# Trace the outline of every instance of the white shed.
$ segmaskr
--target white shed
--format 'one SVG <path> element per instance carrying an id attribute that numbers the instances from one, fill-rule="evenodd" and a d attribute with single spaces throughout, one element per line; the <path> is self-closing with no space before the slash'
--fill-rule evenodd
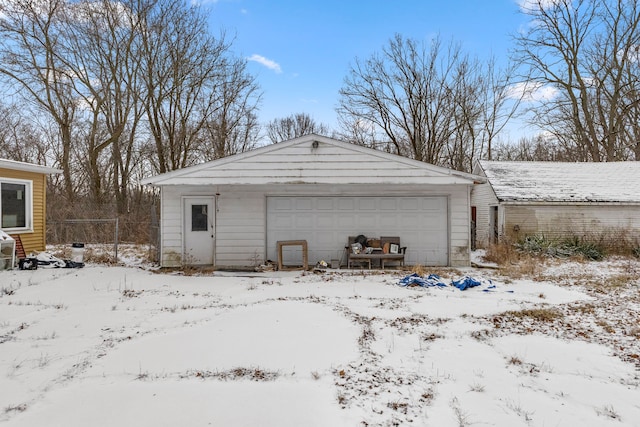
<path id="1" fill-rule="evenodd" d="M 167 267 L 187 265 L 212 265 L 218 268 L 247 268 L 269 260 L 277 260 L 276 242 L 283 240 L 307 240 L 310 266 L 321 260 L 343 259 L 343 249 L 349 236 L 363 234 L 368 237 L 399 236 L 403 246 L 407 246 L 406 263 L 436 266 L 464 266 L 470 263 L 470 192 L 475 176 L 317 135 L 308 135 L 302 137 L 145 179 L 143 183 L 158 186 L 161 191 L 161 265 Z M 302 257 L 295 250 L 292 257 Z"/>
<path id="2" fill-rule="evenodd" d="M 552 238 L 572 236 L 592 238 L 604 241 L 622 236 L 632 241 L 640 239 L 640 162 L 609 162 L 603 163 L 478 161 L 473 172 L 486 178 L 487 182 L 473 187 L 471 203 L 475 212 L 477 245 L 482 247 L 503 237 L 514 240 L 530 235 L 542 235 Z"/>

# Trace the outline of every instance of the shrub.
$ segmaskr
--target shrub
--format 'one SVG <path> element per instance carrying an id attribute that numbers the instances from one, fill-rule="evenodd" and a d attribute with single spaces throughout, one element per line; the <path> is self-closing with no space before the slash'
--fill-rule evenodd
<path id="1" fill-rule="evenodd" d="M 577 236 L 573 236 L 562 239 L 549 239 L 542 235 L 532 235 L 526 237 L 515 245 L 517 249 L 523 252 L 554 257 L 563 258 L 574 256 L 581 256 L 590 260 L 600 260 L 604 258 L 605 252 L 602 244 Z"/>
<path id="2" fill-rule="evenodd" d="M 594 260 L 600 260 L 604 258 L 604 250 L 602 246 L 591 241 L 576 236 L 572 236 L 563 240 L 559 246 L 565 253 L 569 253 L 571 255 L 580 255 L 587 259 Z"/>

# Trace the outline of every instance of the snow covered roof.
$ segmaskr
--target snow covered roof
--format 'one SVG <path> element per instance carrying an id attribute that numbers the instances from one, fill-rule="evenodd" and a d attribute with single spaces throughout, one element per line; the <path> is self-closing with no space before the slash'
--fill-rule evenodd
<path id="1" fill-rule="evenodd" d="M 62 170 L 50 167 L 38 165 L 37 164 L 22 162 L 6 159 L 0 159 L 0 168 L 15 170 L 30 172 L 40 173 L 45 174 L 57 174 L 62 173 Z"/>
<path id="2" fill-rule="evenodd" d="M 561 162 L 527 162 L 479 161 L 480 169 L 477 173 L 485 175 L 490 183 L 497 198 L 501 201 L 551 202 L 577 202 L 640 203 L 640 161 L 621 162 L 583 163 Z"/>

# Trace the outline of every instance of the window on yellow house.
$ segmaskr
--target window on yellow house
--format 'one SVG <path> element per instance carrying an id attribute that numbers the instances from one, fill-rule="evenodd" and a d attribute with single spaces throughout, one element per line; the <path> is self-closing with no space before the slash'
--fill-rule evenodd
<path id="1" fill-rule="evenodd" d="M 0 228 L 7 230 L 14 230 L 29 229 L 31 226 L 31 183 L 27 181 L 8 180 L 0 179 Z"/>

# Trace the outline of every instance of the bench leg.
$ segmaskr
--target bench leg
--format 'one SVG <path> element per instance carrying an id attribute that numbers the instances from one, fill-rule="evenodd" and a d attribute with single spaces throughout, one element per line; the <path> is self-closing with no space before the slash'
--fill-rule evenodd
<path id="1" fill-rule="evenodd" d="M 366 263 L 368 267 L 369 271 L 372 268 L 371 259 L 367 258 L 359 258 L 356 260 L 352 260 L 350 257 L 348 260 L 347 269 L 351 269 L 353 265 L 353 263 L 357 263 L 362 264 L 360 268 L 364 268 L 364 263 Z"/>

